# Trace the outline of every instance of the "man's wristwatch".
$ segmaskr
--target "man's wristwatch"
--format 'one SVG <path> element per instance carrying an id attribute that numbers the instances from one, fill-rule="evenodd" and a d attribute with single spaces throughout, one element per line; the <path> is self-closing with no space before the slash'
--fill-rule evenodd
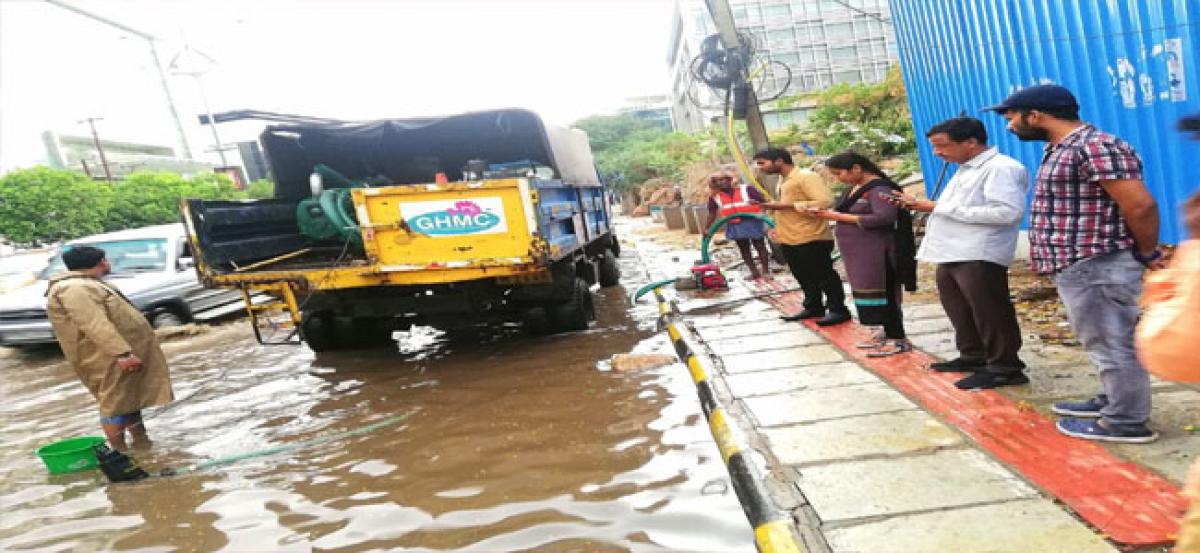
<path id="1" fill-rule="evenodd" d="M 1141 255 L 1136 248 L 1131 250 L 1133 256 L 1136 260 L 1144 265 L 1148 265 L 1153 262 L 1161 258 L 1163 255 L 1161 251 L 1156 248 L 1150 255 L 1146 256 Z"/>

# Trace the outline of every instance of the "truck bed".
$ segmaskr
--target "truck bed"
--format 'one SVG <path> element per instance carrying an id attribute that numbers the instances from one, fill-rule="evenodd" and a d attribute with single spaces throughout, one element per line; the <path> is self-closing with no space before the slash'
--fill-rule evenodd
<path id="1" fill-rule="evenodd" d="M 196 242 L 198 266 L 211 277 L 355 267 L 381 272 L 518 265 L 534 271 L 610 236 L 608 213 L 602 187 L 568 185 L 559 180 L 501 179 L 466 183 L 404 185 L 356 189 L 352 191 L 364 245 L 360 248 L 341 239 L 316 241 L 301 235 L 296 216 L 297 200 L 222 201 L 186 200 L 183 213 Z"/>

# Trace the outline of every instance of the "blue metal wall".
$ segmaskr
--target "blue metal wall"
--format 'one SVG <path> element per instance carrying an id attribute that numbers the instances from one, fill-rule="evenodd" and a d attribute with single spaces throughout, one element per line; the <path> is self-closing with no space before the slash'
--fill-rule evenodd
<path id="1" fill-rule="evenodd" d="M 964 111 L 985 121 L 993 144 L 1026 164 L 1033 174 L 1040 161 L 1042 143 L 1022 143 L 1004 129 L 1005 122 L 998 114 L 979 114 L 979 108 L 995 104 L 1016 89 L 1034 84 L 1055 83 L 1071 88 L 1079 100 L 1083 119 L 1132 143 L 1146 161 L 1146 183 L 1157 199 L 1163 219 L 1162 240 L 1173 243 L 1186 236 L 1177 210 L 1181 201 L 1200 187 L 1200 142 L 1190 141 L 1174 128 L 1181 115 L 1200 112 L 1200 0 L 889 0 L 915 127 L 920 138 L 931 125 Z M 932 187 L 943 162 L 933 156 L 926 140 L 918 139 L 926 182 Z"/>

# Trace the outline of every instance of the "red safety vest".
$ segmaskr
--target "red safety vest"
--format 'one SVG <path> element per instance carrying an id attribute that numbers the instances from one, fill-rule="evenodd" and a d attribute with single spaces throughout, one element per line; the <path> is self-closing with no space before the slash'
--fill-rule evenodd
<path id="1" fill-rule="evenodd" d="M 734 189 L 734 193 L 731 195 L 721 191 L 717 192 L 713 197 L 719 209 L 718 216 L 723 217 L 740 213 L 759 213 L 763 211 L 762 206 L 750 203 L 749 187 L 746 184 Z"/>

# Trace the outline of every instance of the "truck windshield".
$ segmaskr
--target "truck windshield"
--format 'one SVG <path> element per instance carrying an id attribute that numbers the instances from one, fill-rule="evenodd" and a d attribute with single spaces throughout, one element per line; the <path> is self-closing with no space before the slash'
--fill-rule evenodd
<path id="1" fill-rule="evenodd" d="M 85 245 L 99 248 L 105 251 L 112 268 L 112 275 L 130 274 L 148 272 L 160 272 L 165 270 L 167 262 L 167 240 L 158 238 L 89 243 L 76 245 Z M 41 278 L 46 279 L 67 270 L 61 259 L 61 253 L 56 255 L 42 274 Z M 63 251 L 69 250 L 72 246 L 66 246 Z"/>

